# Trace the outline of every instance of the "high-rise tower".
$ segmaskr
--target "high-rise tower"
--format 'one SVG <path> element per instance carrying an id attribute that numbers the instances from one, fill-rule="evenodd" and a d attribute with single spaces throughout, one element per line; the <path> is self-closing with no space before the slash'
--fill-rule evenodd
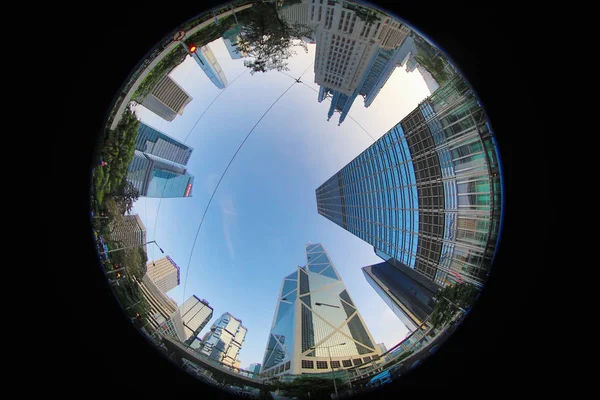
<path id="1" fill-rule="evenodd" d="M 348 368 L 369 361 L 380 353 L 362 318 L 325 250 L 321 244 L 306 245 L 306 265 L 297 268 L 283 280 L 262 366 L 260 371 L 270 376 L 286 374 L 319 373 Z"/>
<path id="2" fill-rule="evenodd" d="M 158 82 L 150 93 L 143 98 L 141 104 L 148 109 L 167 121 L 172 121 L 177 114 L 182 115 L 185 107 L 193 98 L 172 79 L 167 75 Z"/>

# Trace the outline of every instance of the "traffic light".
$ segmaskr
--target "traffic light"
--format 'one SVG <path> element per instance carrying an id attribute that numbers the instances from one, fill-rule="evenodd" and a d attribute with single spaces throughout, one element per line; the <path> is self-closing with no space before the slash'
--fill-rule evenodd
<path id="1" fill-rule="evenodd" d="M 195 44 L 190 44 L 188 48 L 188 49 L 190 53 L 194 53 L 196 51 L 197 47 Z"/>

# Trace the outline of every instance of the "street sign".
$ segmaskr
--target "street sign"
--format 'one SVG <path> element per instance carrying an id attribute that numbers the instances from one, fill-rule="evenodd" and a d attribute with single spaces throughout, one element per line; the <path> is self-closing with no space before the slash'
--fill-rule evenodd
<path id="1" fill-rule="evenodd" d="M 184 30 L 180 30 L 173 36 L 173 40 L 176 41 L 181 41 L 185 36 L 186 32 Z"/>

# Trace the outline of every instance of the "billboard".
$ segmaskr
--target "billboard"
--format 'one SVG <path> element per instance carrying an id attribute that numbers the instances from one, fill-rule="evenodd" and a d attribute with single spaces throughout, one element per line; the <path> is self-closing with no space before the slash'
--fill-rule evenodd
<path id="1" fill-rule="evenodd" d="M 191 192 L 192 187 L 192 183 L 188 183 L 188 184 L 185 191 L 184 196 L 185 197 L 189 197 Z"/>

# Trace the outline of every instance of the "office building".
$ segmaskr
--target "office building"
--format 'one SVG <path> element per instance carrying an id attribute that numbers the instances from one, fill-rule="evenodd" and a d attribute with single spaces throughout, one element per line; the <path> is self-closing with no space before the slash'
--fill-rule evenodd
<path id="1" fill-rule="evenodd" d="M 238 356 L 245 339 L 247 328 L 242 325 L 242 321 L 236 318 L 229 313 L 225 313 L 214 322 L 209 331 L 205 335 L 203 339 L 203 345 L 200 352 L 212 359 L 230 366 L 235 366 L 237 361 Z"/>
<path id="2" fill-rule="evenodd" d="M 207 76 L 215 85 L 218 89 L 224 89 L 227 85 L 227 80 L 224 72 L 214 54 L 208 45 L 198 48 L 192 55 L 192 57 L 198 64 Z"/>
<path id="3" fill-rule="evenodd" d="M 148 328 L 153 332 L 157 330 L 164 334 L 168 334 L 180 341 L 185 341 L 185 335 L 183 323 L 179 310 L 175 301 L 167 296 L 152 280 L 146 273 L 140 281 L 134 277 L 141 290 L 143 296 L 149 306 Z"/>
<path id="4" fill-rule="evenodd" d="M 191 344 L 197 337 L 212 317 L 213 313 L 213 309 L 206 300 L 201 299 L 194 295 L 193 295 L 181 305 L 180 310 L 184 328 L 186 343 Z"/>
<path id="5" fill-rule="evenodd" d="M 193 98 L 172 79 L 167 75 L 159 81 L 150 93 L 143 98 L 141 104 L 148 109 L 167 121 L 172 121 L 177 114 L 182 115 L 185 107 Z"/>
<path id="6" fill-rule="evenodd" d="M 250 377 L 257 378 L 259 373 L 260 373 L 261 365 L 260 363 L 253 363 L 249 365 L 248 370 L 252 373 Z"/>
<path id="7" fill-rule="evenodd" d="M 363 22 L 356 14 L 357 9 L 368 10 L 355 3 L 312 0 L 309 6 L 310 13 L 309 21 L 316 25 L 315 83 L 321 86 L 318 101 L 331 96 L 331 105 L 328 114 L 328 121 L 336 111 L 340 113 L 338 124 L 343 122 L 357 96 L 361 95 L 365 97 L 365 106 L 369 106 L 394 70 L 395 65 L 401 61 L 399 48 L 411 30 L 401 23 L 381 13 L 377 13 L 379 20 L 372 23 Z"/>
<path id="8" fill-rule="evenodd" d="M 170 161 L 135 149 L 133 158 L 128 169 L 127 179 L 138 191 L 140 197 L 168 198 L 181 197 L 190 197 L 193 185 L 194 177 L 187 172 L 186 166 L 172 161 Z"/>
<path id="9" fill-rule="evenodd" d="M 261 372 L 269 376 L 312 374 L 349 368 L 369 361 L 380 353 L 362 318 L 323 246 L 319 244 L 306 245 L 306 265 L 298 268 L 283 279 L 262 365 Z"/>
<path id="10" fill-rule="evenodd" d="M 383 355 L 388 352 L 387 348 L 384 343 L 379 343 L 377 344 L 376 344 L 379 349 L 382 356 L 382 358 L 384 362 L 387 362 L 392 358 L 388 355 Z"/>
<path id="11" fill-rule="evenodd" d="M 425 100 L 412 112 L 372 145 L 324 183 L 316 191 L 318 213 L 374 246 L 376 253 L 384 260 L 397 267 L 406 266 L 440 285 L 463 281 L 482 286 L 490 270 L 500 232 L 501 210 L 501 174 L 495 141 L 483 109 L 466 83 L 457 75 Z"/>
<path id="12" fill-rule="evenodd" d="M 394 264 L 384 262 L 362 268 L 365 278 L 394 313 L 410 331 L 414 331 L 425 322 L 427 318 L 433 311 L 435 301 L 434 297 L 438 290 L 438 285 L 412 269 L 398 262 Z"/>
<path id="13" fill-rule="evenodd" d="M 141 152 L 148 154 L 186 166 L 192 154 L 193 148 L 157 130 L 142 122 L 140 122 L 137 135 L 135 149 Z"/>
<path id="14" fill-rule="evenodd" d="M 246 57 L 247 53 L 239 51 L 237 47 L 237 43 L 240 37 L 241 30 L 240 26 L 236 24 L 236 25 L 227 31 L 223 34 L 222 39 L 232 59 L 239 59 L 243 57 Z"/>
<path id="15" fill-rule="evenodd" d="M 180 284 L 180 267 L 168 256 L 167 256 L 158 260 L 147 262 L 147 270 L 146 274 L 163 293 L 166 293 Z"/>
<path id="16" fill-rule="evenodd" d="M 117 243 L 122 247 L 140 246 L 147 254 L 146 237 L 146 228 L 138 214 L 133 214 L 131 215 L 126 215 L 120 218 L 118 218 L 110 222 L 109 229 L 109 236 L 111 240 Z"/>

